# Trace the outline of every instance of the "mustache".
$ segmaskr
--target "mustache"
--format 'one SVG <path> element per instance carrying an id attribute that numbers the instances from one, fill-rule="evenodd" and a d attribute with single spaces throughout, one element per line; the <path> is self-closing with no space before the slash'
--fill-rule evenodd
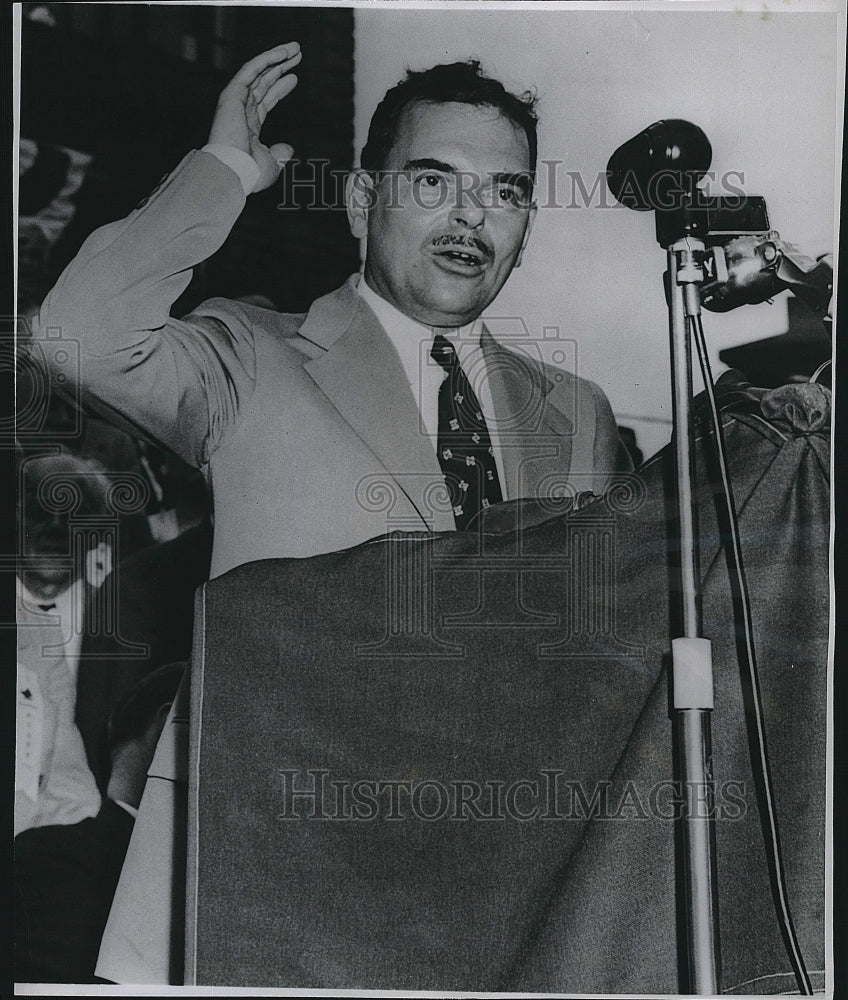
<path id="1" fill-rule="evenodd" d="M 462 249 L 472 249 L 483 255 L 484 258 L 491 259 L 494 255 L 493 251 L 489 245 L 483 240 L 476 236 L 454 233 L 448 233 L 439 235 L 433 238 L 431 245 L 435 247 L 446 247 Z"/>

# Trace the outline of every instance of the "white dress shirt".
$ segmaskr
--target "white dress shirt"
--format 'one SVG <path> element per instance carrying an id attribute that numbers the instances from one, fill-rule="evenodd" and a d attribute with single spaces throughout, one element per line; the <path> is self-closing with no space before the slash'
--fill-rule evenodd
<path id="1" fill-rule="evenodd" d="M 28 828 L 57 824 L 73 824 L 97 814 L 102 801 L 94 778 L 89 768 L 83 741 L 75 722 L 76 676 L 79 657 L 82 590 L 81 580 L 53 601 L 39 600 L 31 594 L 17 577 L 17 673 L 15 799 L 14 823 L 15 835 Z"/>
<path id="2" fill-rule="evenodd" d="M 80 577 L 68 588 L 48 601 L 33 596 L 17 576 L 16 578 L 16 594 L 19 605 L 31 615 L 42 617 L 45 626 L 56 626 L 61 632 L 65 658 L 73 683 L 75 696 L 82 637 L 82 629 L 84 610 L 84 582 Z"/>

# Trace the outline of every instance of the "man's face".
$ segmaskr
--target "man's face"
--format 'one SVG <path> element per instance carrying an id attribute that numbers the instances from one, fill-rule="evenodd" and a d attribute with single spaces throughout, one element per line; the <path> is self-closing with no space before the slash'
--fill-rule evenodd
<path id="1" fill-rule="evenodd" d="M 495 109 L 451 102 L 439 104 L 418 103 L 406 108 L 400 120 L 396 139 L 375 192 L 376 200 L 368 213 L 365 276 L 372 288 L 402 312 L 421 323 L 452 328 L 474 320 L 489 305 L 520 261 L 536 209 L 530 206 L 529 149 L 526 134 Z"/>
<path id="2" fill-rule="evenodd" d="M 26 564 L 24 583 L 34 596 L 51 599 L 72 583 L 75 578 L 85 574 L 86 566 L 73 564 L 70 527 L 71 512 L 66 500 L 78 491 L 80 499 L 74 510 L 78 516 L 102 515 L 106 508 L 104 494 L 83 466 L 65 456 L 50 456 L 29 461 L 25 464 L 23 487 L 18 498 L 19 507 L 18 516 L 22 520 L 24 530 L 22 555 Z"/>

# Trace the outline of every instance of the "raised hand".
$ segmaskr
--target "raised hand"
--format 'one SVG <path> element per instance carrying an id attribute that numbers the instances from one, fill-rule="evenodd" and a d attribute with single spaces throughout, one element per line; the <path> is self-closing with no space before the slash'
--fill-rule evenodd
<path id="1" fill-rule="evenodd" d="M 208 142 L 232 146 L 250 155 L 260 170 L 260 177 L 254 188 L 256 192 L 270 186 L 278 177 L 284 164 L 294 155 L 292 145 L 280 142 L 269 147 L 260 142 L 260 131 L 268 112 L 297 86 L 297 77 L 290 72 L 302 59 L 298 42 L 289 42 L 275 47 L 253 58 L 244 65 L 220 94 Z"/>

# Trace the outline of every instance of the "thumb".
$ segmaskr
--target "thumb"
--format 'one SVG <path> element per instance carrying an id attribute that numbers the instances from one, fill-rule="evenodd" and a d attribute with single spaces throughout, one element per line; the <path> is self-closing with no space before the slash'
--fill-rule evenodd
<path id="1" fill-rule="evenodd" d="M 269 147 L 269 151 L 276 163 L 282 166 L 291 159 L 294 153 L 293 147 L 286 143 L 278 143 Z"/>

